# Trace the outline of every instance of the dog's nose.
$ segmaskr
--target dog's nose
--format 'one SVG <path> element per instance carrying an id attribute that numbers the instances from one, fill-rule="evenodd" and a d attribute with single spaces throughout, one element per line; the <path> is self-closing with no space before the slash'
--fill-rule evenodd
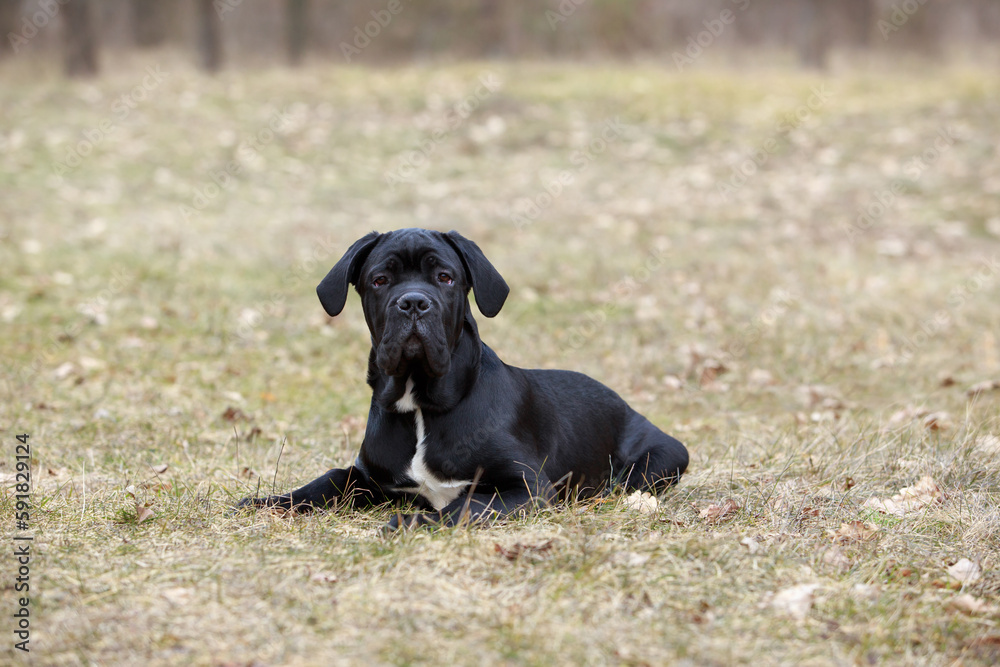
<path id="1" fill-rule="evenodd" d="M 431 309 L 432 304 L 426 296 L 417 292 L 410 292 L 402 295 L 396 302 L 396 306 L 398 310 L 405 314 L 413 316 L 421 316 Z"/>

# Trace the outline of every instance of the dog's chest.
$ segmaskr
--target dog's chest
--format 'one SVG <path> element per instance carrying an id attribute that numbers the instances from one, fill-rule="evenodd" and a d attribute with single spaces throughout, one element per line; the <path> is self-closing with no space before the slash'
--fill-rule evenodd
<path id="1" fill-rule="evenodd" d="M 396 402 L 395 407 L 398 412 L 412 413 L 414 417 L 416 436 L 416 446 L 415 453 L 406 472 L 408 478 L 414 482 L 413 486 L 399 487 L 400 491 L 418 494 L 427 500 L 436 510 L 440 510 L 458 497 L 471 482 L 467 480 L 443 479 L 428 467 L 426 459 L 427 436 L 422 411 L 416 404 L 412 395 L 413 381 L 408 379 L 405 394 Z"/>

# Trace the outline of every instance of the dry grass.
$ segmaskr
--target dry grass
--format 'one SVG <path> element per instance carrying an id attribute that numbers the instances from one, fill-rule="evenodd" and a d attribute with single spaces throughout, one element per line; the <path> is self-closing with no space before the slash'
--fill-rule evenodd
<path id="1" fill-rule="evenodd" d="M 208 80 L 163 57 L 168 76 L 70 173 L 56 178 L 52 167 L 82 135 L 111 117 L 113 100 L 142 81 L 144 61 L 92 83 L 68 84 L 1 70 L 0 177 L 3 456 L 0 473 L 9 488 L 16 432 L 30 432 L 35 460 L 32 662 L 39 664 L 931 664 L 990 664 L 1000 660 L 1000 445 L 999 392 L 965 393 L 975 383 L 1000 379 L 996 258 L 1000 250 L 1000 78 L 980 71 L 842 73 L 823 79 L 778 72 L 670 73 L 660 68 L 470 65 L 429 68 L 238 72 Z M 513 287 L 508 305 L 496 320 L 480 322 L 483 336 L 510 364 L 577 368 L 601 379 L 691 448 L 691 471 L 651 514 L 629 510 L 620 499 L 557 508 L 486 530 L 380 535 L 385 513 L 325 513 L 288 519 L 264 513 L 227 516 L 226 507 L 253 487 L 286 489 L 351 459 L 362 437 L 368 397 L 363 380 L 367 335 L 355 296 L 335 322 L 324 317 L 312 288 L 348 244 L 365 231 L 416 225 L 459 230 L 479 242 Z M 387 188 L 383 174 L 428 137 L 487 70 L 504 83 L 442 140 L 412 182 Z M 271 118 L 280 109 L 289 115 L 279 132 L 203 210 L 186 218 L 181 211 Z M 928 475 L 944 497 L 898 518 L 863 506 L 868 499 L 889 497 Z M 568 168 L 574 181 L 531 224 L 513 225 L 510 208 Z M 898 178 L 901 195 L 871 227 L 849 235 L 857 210 Z M 767 161 L 724 201 L 717 187 L 741 158 L 772 145 Z M 956 136 L 932 166 L 914 178 L 905 161 L 931 147 L 941 126 Z M 573 158 L 616 116 L 627 128 L 581 168 Z M 965 557 L 983 573 L 961 588 L 946 571 Z M 787 121 L 822 83 L 830 95 L 790 129 Z M 6 536 L 14 503 L 8 488 L 0 498 Z M 4 573 L 3 610 L 14 608 L 13 581 Z M 4 627 L 3 659 L 22 661 Z M 136 502 L 155 514 L 137 523 Z"/>

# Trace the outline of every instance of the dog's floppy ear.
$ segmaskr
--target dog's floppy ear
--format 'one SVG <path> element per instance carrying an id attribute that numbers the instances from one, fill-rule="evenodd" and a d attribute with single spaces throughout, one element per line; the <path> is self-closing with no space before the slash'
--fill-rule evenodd
<path id="1" fill-rule="evenodd" d="M 461 259 L 472 286 L 479 309 L 486 317 L 494 317 L 501 309 L 509 292 L 509 287 L 478 246 L 473 242 L 460 235 L 457 231 L 451 231 L 443 236 L 456 251 Z"/>
<path id="2" fill-rule="evenodd" d="M 346 302 L 349 286 L 357 283 L 361 267 L 371 251 L 383 235 L 373 231 L 354 243 L 320 283 L 316 289 L 321 303 L 328 314 L 332 317 L 337 316 L 343 309 Z"/>

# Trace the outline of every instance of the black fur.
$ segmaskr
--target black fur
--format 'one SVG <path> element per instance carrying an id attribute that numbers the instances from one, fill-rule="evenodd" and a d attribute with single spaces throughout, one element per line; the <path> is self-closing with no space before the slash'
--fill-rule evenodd
<path id="1" fill-rule="evenodd" d="M 365 437 L 353 467 L 332 470 L 306 485 L 285 495 L 244 499 L 240 505 L 310 508 L 344 504 L 359 507 L 409 500 L 428 512 L 395 517 L 388 528 L 426 524 L 454 525 L 462 520 L 483 521 L 570 495 L 588 496 L 614 485 L 659 492 L 677 481 L 689 463 L 686 448 L 632 409 L 612 390 L 585 375 L 568 371 L 519 369 L 506 365 L 480 339 L 467 296 L 472 289 L 481 313 L 491 318 L 500 311 L 510 289 L 476 244 L 455 233 L 407 229 L 380 235 L 374 232 L 355 242 L 317 288 L 322 305 L 332 317 L 342 312 L 351 283 L 359 292 L 372 339 L 368 376 L 373 395 Z M 417 451 L 418 422 L 424 429 L 423 461 L 431 481 L 419 488 L 410 466 Z M 409 404 L 396 405 L 404 397 L 408 380 L 412 381 L 411 399 L 419 411 L 403 411 Z M 441 481 L 463 483 L 452 494 L 432 492 Z"/>

